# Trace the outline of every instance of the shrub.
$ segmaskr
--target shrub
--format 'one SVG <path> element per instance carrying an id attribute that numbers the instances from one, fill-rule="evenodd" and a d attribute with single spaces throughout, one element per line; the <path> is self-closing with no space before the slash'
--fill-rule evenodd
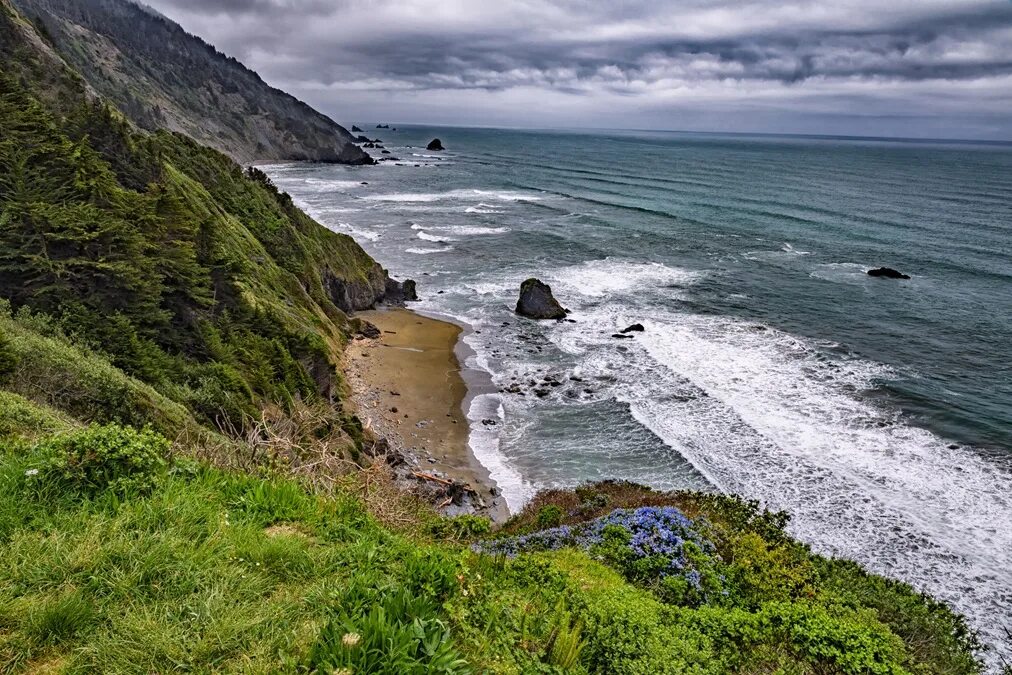
<path id="1" fill-rule="evenodd" d="M 559 526 L 562 522 L 565 514 L 559 506 L 553 504 L 542 507 L 538 512 L 536 523 L 539 528 L 545 529 Z"/>
<path id="2" fill-rule="evenodd" d="M 0 331 L 0 381 L 2 381 L 14 372 L 17 362 L 17 355 L 12 346 L 10 340 L 4 332 Z"/>
<path id="3" fill-rule="evenodd" d="M 113 424 L 109 425 L 93 425 L 85 429 L 49 439 L 39 447 L 45 460 L 37 476 L 41 481 L 62 486 L 87 495 L 94 495 L 107 490 L 119 493 L 146 492 L 154 488 L 166 469 L 170 443 L 164 437 L 149 429 L 139 430 Z"/>
<path id="4" fill-rule="evenodd" d="M 693 522 L 675 507 L 645 507 L 632 510 L 615 510 L 610 514 L 580 525 L 555 527 L 530 534 L 477 543 L 474 551 L 511 556 L 530 551 L 552 551 L 567 547 L 580 548 L 600 557 L 619 570 L 629 579 L 654 588 L 668 601 L 678 604 L 698 604 L 721 591 L 721 580 L 715 569 L 715 546 L 695 529 Z"/>
<path id="5" fill-rule="evenodd" d="M 441 517 L 433 522 L 428 527 L 430 534 L 438 538 L 458 541 L 470 539 L 488 534 L 491 530 L 491 521 L 486 517 L 465 514 L 460 516 L 452 517 Z"/>

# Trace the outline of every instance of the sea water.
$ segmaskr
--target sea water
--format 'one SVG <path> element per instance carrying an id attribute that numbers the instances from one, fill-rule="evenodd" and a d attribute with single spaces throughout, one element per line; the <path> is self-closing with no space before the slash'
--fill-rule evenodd
<path id="1" fill-rule="evenodd" d="M 378 132 L 394 160 L 370 168 L 297 164 L 266 167 L 274 181 L 323 225 L 354 237 L 396 277 L 417 279 L 421 310 L 451 317 L 469 327 L 464 339 L 474 354 L 466 365 L 487 372 L 501 393 L 482 394 L 471 400 L 472 448 L 499 484 L 514 511 L 540 488 L 620 477 L 657 487 L 729 491 L 791 513 L 790 531 L 823 554 L 848 557 L 951 602 L 999 650 L 1012 616 L 1012 146 L 997 144 L 630 132 L 570 132 L 401 127 Z M 536 323 L 513 314 L 520 282 L 533 275 L 550 284 L 573 321 Z M 911 274 L 909 282 L 871 278 L 865 272 L 882 265 Z M 633 322 L 646 328 L 630 340 L 612 336 Z M 424 144 L 437 135 L 448 150 L 429 153 Z"/>

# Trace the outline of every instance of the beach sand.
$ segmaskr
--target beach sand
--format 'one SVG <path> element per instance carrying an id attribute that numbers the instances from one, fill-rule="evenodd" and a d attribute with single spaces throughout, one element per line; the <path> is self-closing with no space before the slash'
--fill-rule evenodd
<path id="1" fill-rule="evenodd" d="M 417 458 L 419 472 L 438 472 L 449 478 L 469 484 L 490 507 L 488 514 L 498 521 L 508 517 L 503 498 L 493 491 L 494 484 L 487 471 L 473 455 L 468 446 L 469 426 L 463 407 L 468 391 L 455 350 L 462 329 L 457 325 L 423 316 L 403 308 L 387 308 L 358 312 L 355 316 L 371 323 L 383 332 L 376 339 L 362 338 L 353 340 L 345 352 L 345 370 L 361 419 L 376 434 L 387 439 L 393 447 Z"/>

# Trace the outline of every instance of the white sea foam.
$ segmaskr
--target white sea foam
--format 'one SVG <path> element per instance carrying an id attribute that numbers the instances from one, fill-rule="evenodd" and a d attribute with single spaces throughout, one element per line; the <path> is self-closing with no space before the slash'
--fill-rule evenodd
<path id="1" fill-rule="evenodd" d="M 581 264 L 559 269 L 552 274 L 551 278 L 566 288 L 586 296 L 602 297 L 625 293 L 631 290 L 643 288 L 654 289 L 665 286 L 686 286 L 696 283 L 704 275 L 696 272 L 655 263 L 645 263 L 631 262 L 616 258 L 608 258 L 603 260 L 588 261 Z"/>
<path id="2" fill-rule="evenodd" d="M 580 324 L 558 324 L 551 337 L 589 376 L 606 375 L 614 381 L 612 396 L 628 403 L 635 418 L 675 449 L 720 489 L 753 497 L 792 514 L 791 531 L 823 553 L 854 558 L 875 571 L 904 580 L 954 604 L 996 639 L 999 623 L 1012 607 L 1012 496 L 1007 492 L 1012 476 L 967 448 L 950 449 L 944 440 L 908 424 L 859 396 L 892 373 L 880 364 L 829 357 L 811 343 L 762 326 L 725 318 L 658 312 L 650 319 L 634 316 L 622 305 L 608 305 L 585 312 Z M 617 355 L 607 332 L 637 319 L 647 330 L 621 345 L 630 351 Z M 601 332 L 585 330 L 581 324 L 605 327 Z"/>
<path id="3" fill-rule="evenodd" d="M 386 202 L 433 202 L 445 200 L 455 200 L 479 198 L 484 199 L 491 198 L 505 202 L 538 201 L 542 199 L 540 196 L 526 193 L 507 191 L 461 190 L 453 190 L 439 193 L 396 193 L 367 195 L 360 198 L 364 200 Z"/>
<path id="4" fill-rule="evenodd" d="M 811 255 L 811 252 L 797 249 L 794 248 L 792 244 L 785 242 L 781 248 L 781 251 L 794 255 L 804 256 L 805 255 Z"/>
<path id="5" fill-rule="evenodd" d="M 474 214 L 495 214 L 502 213 L 501 209 L 495 205 L 494 205 L 481 202 L 475 206 L 470 206 L 465 209 L 465 213 Z"/>
<path id="6" fill-rule="evenodd" d="M 445 253 L 453 250 L 453 246 L 445 246 L 447 247 L 431 248 L 411 248 L 405 249 L 406 253 L 422 255 L 425 255 L 437 253 Z"/>
<path id="7" fill-rule="evenodd" d="M 500 449 L 500 440 L 497 429 L 505 418 L 505 411 L 497 394 L 483 394 L 474 397 L 468 411 L 468 417 L 470 424 L 469 445 L 473 454 L 492 476 L 506 501 L 508 509 L 514 514 L 534 495 L 535 489 L 516 469 L 512 467 Z M 500 424 L 492 426 L 483 424 L 482 421 L 490 418 L 496 419 Z"/>
<path id="8" fill-rule="evenodd" d="M 454 239 L 449 237 L 434 235 L 429 233 L 424 230 L 419 229 L 416 233 L 416 236 L 420 239 L 427 241 L 434 242 L 442 242 L 453 241 Z"/>
<path id="9" fill-rule="evenodd" d="M 352 237 L 365 239 L 369 241 L 376 241 L 382 237 L 382 233 L 377 232 L 356 227 L 348 223 L 342 222 L 338 223 L 339 228 L 352 236 Z"/>

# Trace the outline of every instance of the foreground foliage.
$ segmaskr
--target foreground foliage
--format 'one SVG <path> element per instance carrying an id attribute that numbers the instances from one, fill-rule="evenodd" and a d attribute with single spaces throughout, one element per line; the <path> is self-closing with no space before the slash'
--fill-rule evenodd
<path id="1" fill-rule="evenodd" d="M 558 492 L 540 496 L 534 511 L 554 505 L 564 523 L 541 532 L 531 509 L 517 516 L 495 540 L 475 519 L 428 521 L 430 525 L 397 532 L 379 524 L 347 489 L 317 496 L 291 480 L 222 471 L 181 459 L 165 462 L 166 441 L 153 432 L 110 425 L 72 428 L 34 442 L 5 442 L 0 466 L 0 553 L 0 673 L 37 670 L 117 672 L 203 671 L 361 673 L 737 673 L 978 673 L 973 643 L 958 616 L 903 585 L 866 574 L 853 564 L 816 557 L 773 524 L 783 519 L 734 498 L 685 493 L 663 494 L 622 483 L 583 487 L 581 503 L 621 502 L 627 508 L 593 519 L 570 507 L 576 492 Z M 636 506 L 635 501 L 670 502 L 666 505 Z"/>

